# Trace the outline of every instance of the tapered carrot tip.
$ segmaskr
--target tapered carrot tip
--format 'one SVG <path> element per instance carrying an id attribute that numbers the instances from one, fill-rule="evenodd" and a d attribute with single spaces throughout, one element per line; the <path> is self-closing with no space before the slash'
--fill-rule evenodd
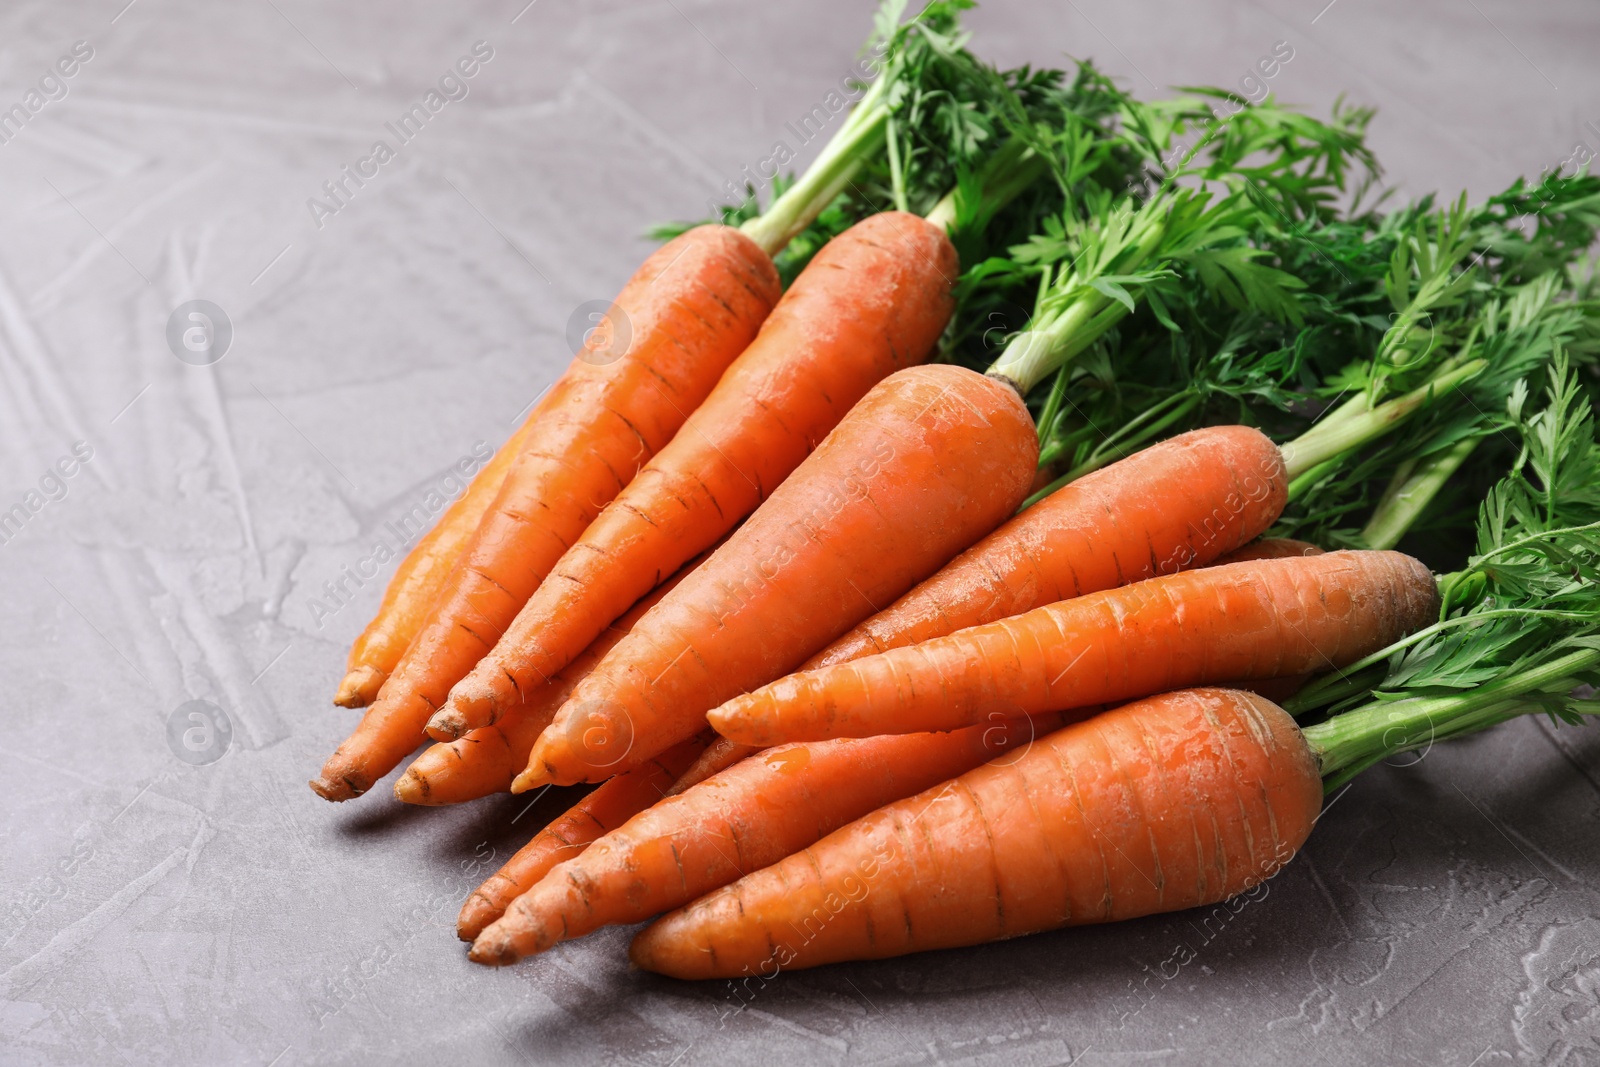
<path id="1" fill-rule="evenodd" d="M 470 727 L 464 715 L 453 706 L 446 706 L 433 715 L 426 726 L 426 731 L 429 737 L 438 742 L 447 743 L 458 739 L 469 731 Z"/>
<path id="2" fill-rule="evenodd" d="M 408 769 L 394 784 L 394 793 L 396 798 L 405 803 L 419 805 L 426 805 L 430 803 L 429 795 L 431 791 L 427 779 L 412 769 Z"/>
<path id="3" fill-rule="evenodd" d="M 735 743 L 762 747 L 771 743 L 764 735 L 771 724 L 752 719 L 748 711 L 731 702 L 707 713 L 707 719 L 715 731 L 725 739 Z"/>
<path id="4" fill-rule="evenodd" d="M 488 681 L 476 676 L 463 678 L 453 686 L 445 703 L 433 716 L 428 725 L 428 733 L 438 740 L 452 740 L 474 729 L 492 724 L 498 720 L 501 711 L 522 703 L 522 695 L 503 671 L 496 671 Z"/>
<path id="5" fill-rule="evenodd" d="M 510 937 L 497 931 L 491 926 L 474 941 L 468 955 L 469 959 L 473 962 L 489 966 L 504 966 L 513 964 L 520 959 Z"/>
<path id="6" fill-rule="evenodd" d="M 513 780 L 510 791 L 514 794 L 518 794 L 552 783 L 553 778 L 548 767 L 541 765 L 537 767 L 532 767 L 522 772 Z"/>
<path id="7" fill-rule="evenodd" d="M 707 973 L 706 958 L 716 959 L 709 945 L 700 944 L 693 918 L 704 918 L 688 908 L 661 918 L 637 935 L 630 945 L 629 954 L 631 963 L 642 969 L 675 978 L 692 979 L 705 977 Z"/>
<path id="8" fill-rule="evenodd" d="M 313 791 L 325 800 L 337 802 L 353 799 L 366 791 L 367 786 L 352 782 L 349 778 L 343 777 L 331 779 L 324 774 L 312 780 L 308 783 Z"/>
<path id="9" fill-rule="evenodd" d="M 337 706 L 354 709 L 364 707 L 372 703 L 388 675 L 368 665 L 364 665 L 348 672 L 342 681 L 333 702 Z"/>
<path id="10" fill-rule="evenodd" d="M 503 908 L 480 891 L 474 891 L 466 900 L 458 916 L 457 925 L 457 933 L 460 940 L 470 943 L 476 942 L 483 931 L 503 914 Z"/>
<path id="11" fill-rule="evenodd" d="M 513 793 L 548 784 L 571 785 L 586 781 L 601 781 L 628 768 L 627 760 L 633 751 L 636 735 L 633 720 L 627 709 L 607 699 L 573 700 L 563 706 L 555 721 L 537 740 L 529 756 L 526 770 L 513 782 Z"/>

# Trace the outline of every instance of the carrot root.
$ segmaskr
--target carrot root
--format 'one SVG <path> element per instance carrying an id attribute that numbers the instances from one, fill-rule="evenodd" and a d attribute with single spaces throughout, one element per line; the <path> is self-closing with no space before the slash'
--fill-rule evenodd
<path id="1" fill-rule="evenodd" d="M 676 795 L 670 795 L 594 843 L 585 853 L 556 867 L 506 908 L 504 916 L 482 932 L 470 958 L 502 966 L 608 924 L 637 922 L 677 906 L 817 841 L 822 835 L 877 808 L 970 769 L 1001 754 L 1024 752 L 1037 736 L 1060 727 L 1060 715 L 1036 721 L 1011 720 L 948 734 L 919 734 L 783 746 L 737 764 Z"/>
<path id="2" fill-rule="evenodd" d="M 769 257 L 753 241 L 728 226 L 702 225 L 686 232 L 652 253 L 619 294 L 615 306 L 632 327 L 626 342 L 619 333 L 595 331 L 547 394 L 519 454 L 410 646 L 355 730 L 329 757 L 312 789 L 329 800 L 344 800 L 364 793 L 425 740 L 424 726 L 452 689 L 493 646 L 568 546 L 579 539 L 595 515 L 674 434 L 755 334 L 780 293 L 776 271 Z"/>
<path id="3" fill-rule="evenodd" d="M 1014 512 L 1032 478 L 1039 445 L 1031 418 L 1013 388 L 974 372 L 945 364 L 902 369 L 875 385 L 804 462 L 692 577 L 661 602 L 576 690 L 536 745 L 515 791 L 550 782 L 568 784 L 610 774 L 705 728 L 705 712 L 732 696 L 783 675 L 847 628 L 898 596 Z"/>
<path id="4" fill-rule="evenodd" d="M 365 707 L 374 700 L 388 674 L 371 665 L 362 665 L 348 672 L 341 682 L 333 702 L 337 706 L 354 709 Z"/>
<path id="5" fill-rule="evenodd" d="M 1128 700 L 1181 687 L 1287 676 L 1347 665 L 1430 623 L 1438 615 L 1439 593 L 1433 575 L 1417 560 L 1393 551 L 1343 551 L 1324 554 L 1255 560 L 1187 571 L 1069 600 L 916 645 L 790 676 L 727 702 L 708 715 L 713 727 L 729 739 L 751 745 L 960 728 L 992 714 L 1020 716 Z"/>
<path id="6" fill-rule="evenodd" d="M 998 760 L 863 817 L 811 846 L 661 918 L 635 938 L 630 957 L 645 969 L 684 979 L 729 978 L 974 944 L 1072 925 L 1110 921 L 1213 904 L 1254 888 L 1288 862 L 1308 837 L 1323 800 L 1318 762 L 1292 718 L 1267 700 L 1234 690 L 1184 690 L 1128 704 L 1040 739 L 1017 760 Z"/>
<path id="7" fill-rule="evenodd" d="M 607 624 L 686 557 L 707 548 L 760 506 L 770 492 L 784 482 L 862 397 L 889 374 L 926 361 L 947 324 L 954 305 L 950 289 L 959 271 L 956 252 L 944 231 L 913 215 L 892 211 L 870 216 L 827 242 L 779 301 L 755 337 L 681 429 L 594 520 L 577 543 L 568 548 L 493 649 L 451 691 L 448 704 L 433 716 L 427 731 L 441 740 L 493 722 L 527 687 L 558 671 Z"/>
<path id="8" fill-rule="evenodd" d="M 539 881 L 558 863 L 580 855 L 589 845 L 659 800 L 668 786 L 709 742 L 709 734 L 684 742 L 633 771 L 607 780 L 537 834 L 494 874 L 468 896 L 458 917 L 457 932 L 462 941 L 474 942 L 481 932 L 500 918 L 507 906 Z"/>

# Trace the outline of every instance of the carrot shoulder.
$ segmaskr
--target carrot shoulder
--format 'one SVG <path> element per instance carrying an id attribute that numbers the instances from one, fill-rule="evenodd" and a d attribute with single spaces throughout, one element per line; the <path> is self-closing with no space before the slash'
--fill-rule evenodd
<path id="1" fill-rule="evenodd" d="M 903 211 L 869 216 L 826 244 L 789 288 L 752 342 L 674 438 L 603 511 L 558 562 L 496 645 L 451 692 L 449 702 L 430 720 L 429 734 L 443 740 L 492 722 L 526 690 L 560 670 L 611 621 L 668 573 L 718 539 L 761 504 L 872 386 L 891 373 L 926 360 L 950 317 L 958 265 L 955 250 L 941 229 Z"/>
<path id="2" fill-rule="evenodd" d="M 1064 926 L 1110 921 L 1213 904 L 1254 888 L 1281 868 L 1306 840 L 1322 803 L 1317 760 L 1289 715 L 1259 696 L 1227 690 L 1179 691 L 1130 704 L 1041 738 L 1020 759 L 995 761 L 850 824 L 812 846 L 662 918 L 637 936 L 630 955 L 642 968 L 685 979 L 740 976 L 980 943 Z"/>
<path id="3" fill-rule="evenodd" d="M 607 925 L 638 922 L 675 907 L 810 845 L 831 831 L 887 803 L 918 792 L 1005 753 L 1021 753 L 1036 737 L 1061 725 L 1059 716 L 1036 722 L 1012 720 L 945 734 L 917 734 L 780 746 L 730 768 L 679 794 L 669 796 L 593 843 L 583 854 L 561 864 L 506 908 L 504 916 L 481 933 L 470 954 L 474 961 L 502 966 Z"/>
<path id="4" fill-rule="evenodd" d="M 1050 603 L 1209 563 L 1256 537 L 1276 520 L 1286 501 L 1288 481 L 1278 447 L 1257 430 L 1240 426 L 1219 426 L 1189 432 L 1152 446 L 1071 483 L 1011 519 L 894 603 L 837 639 L 805 664 L 806 670 L 940 637 L 968 627 L 1023 613 Z"/>
<path id="5" fill-rule="evenodd" d="M 844 630 L 899 595 L 1010 514 L 1025 494 L 1037 457 L 1037 439 L 1026 409 L 1010 386 L 960 368 L 939 364 L 900 371 L 877 384 L 803 463 L 711 558 L 639 622 L 577 689 L 537 744 L 514 788 L 589 780 L 648 757 L 704 728 L 706 712 L 731 696 L 781 676 Z"/>
<path id="6" fill-rule="evenodd" d="M 468 542 L 499 491 L 514 460 L 544 408 L 537 405 L 517 431 L 501 446 L 434 526 L 409 552 L 390 580 L 377 613 L 353 644 L 347 661 L 347 672 L 333 701 L 337 705 L 356 709 L 370 704 L 422 626 Z"/>
<path id="7" fill-rule="evenodd" d="M 957 728 L 996 713 L 1013 717 L 1126 700 L 1185 686 L 1278 677 L 1342 666 L 1385 646 L 1438 618 L 1438 587 L 1424 564 L 1397 552 L 1342 551 L 1313 556 L 1258 560 L 1180 573 L 1070 600 L 918 645 L 798 674 L 729 701 L 708 716 L 716 729 L 731 740 L 753 744 Z"/>
<path id="8" fill-rule="evenodd" d="M 660 799 L 670 784 L 706 745 L 708 735 L 686 741 L 629 772 L 607 780 L 537 834 L 467 899 L 458 918 L 458 937 L 471 942 L 485 926 L 499 918 L 506 906 L 543 878 L 556 864 L 581 854 L 590 844 Z"/>
<path id="9" fill-rule="evenodd" d="M 652 254 L 619 295 L 610 333 L 596 332 L 553 387 L 544 410 L 429 617 L 357 729 L 330 758 L 311 787 L 328 800 L 345 800 L 364 792 L 424 740 L 423 727 L 454 685 L 493 645 L 565 549 L 580 536 L 594 516 L 672 436 L 754 334 L 780 294 L 772 260 L 748 238 L 726 226 L 702 226 L 685 233 Z"/>

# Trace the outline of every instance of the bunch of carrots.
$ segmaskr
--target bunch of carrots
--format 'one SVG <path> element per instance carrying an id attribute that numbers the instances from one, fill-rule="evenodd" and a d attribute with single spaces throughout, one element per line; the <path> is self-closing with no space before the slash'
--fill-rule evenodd
<path id="1" fill-rule="evenodd" d="M 1378 165 L 1364 143 L 1370 112 L 1342 108 L 1326 123 L 1267 102 L 1221 119 L 1207 93 L 1142 103 L 1095 71 L 995 70 L 970 53 L 958 0 L 935 0 L 912 19 L 888 2 L 873 38 L 878 73 L 806 173 L 701 225 L 669 228 L 572 363 L 393 577 L 377 616 L 355 643 L 335 703 L 367 711 L 310 785 L 333 802 L 362 796 L 431 738 L 393 786 L 402 802 L 434 806 L 553 785 L 595 784 L 467 899 L 457 924 L 475 962 L 504 965 L 605 926 L 655 920 L 633 943 L 638 965 L 682 978 L 729 976 L 945 947 L 1219 902 L 1270 878 L 1305 842 L 1329 789 L 1385 757 L 1540 710 L 1572 723 L 1600 708 L 1572 691 L 1600 679 L 1600 463 L 1589 389 L 1600 344 L 1600 304 L 1582 264 L 1600 226 L 1600 181 L 1552 174 L 1477 206 L 1360 207 Z M 1444 576 L 1395 548 L 1408 535 L 1462 562 Z"/>

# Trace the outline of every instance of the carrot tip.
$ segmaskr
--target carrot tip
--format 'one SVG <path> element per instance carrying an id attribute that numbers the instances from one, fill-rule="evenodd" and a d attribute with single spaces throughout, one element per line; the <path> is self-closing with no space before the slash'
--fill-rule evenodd
<path id="1" fill-rule="evenodd" d="M 319 777 L 308 782 L 311 790 L 324 799 L 333 802 L 339 802 L 354 798 L 360 793 L 353 789 L 345 779 L 330 782 L 326 777 Z"/>
<path id="2" fill-rule="evenodd" d="M 488 901 L 479 890 L 473 893 L 463 905 L 457 921 L 457 932 L 459 939 L 470 944 L 476 941 L 483 931 L 503 914 L 503 909 Z"/>
<path id="3" fill-rule="evenodd" d="M 773 743 L 773 739 L 765 735 L 769 732 L 762 728 L 765 724 L 758 722 L 752 722 L 750 716 L 723 708 L 713 710 L 707 714 L 708 722 L 719 735 L 727 740 L 736 743 L 764 747 Z"/>
<path id="4" fill-rule="evenodd" d="M 337 706 L 348 708 L 362 708 L 372 703 L 386 678 L 385 674 L 370 666 L 364 665 L 349 672 L 342 681 L 333 702 Z"/>
<path id="5" fill-rule="evenodd" d="M 517 794 L 525 792 L 531 789 L 554 783 L 547 767 L 541 766 L 537 768 L 530 767 L 519 774 L 514 780 L 511 786 L 511 792 Z"/>
<path id="6" fill-rule="evenodd" d="M 505 966 L 517 962 L 519 958 L 509 939 L 498 936 L 487 938 L 480 935 L 473 943 L 468 955 L 471 961 L 489 966 Z"/>
<path id="7" fill-rule="evenodd" d="M 430 786 L 428 780 L 413 769 L 408 769 L 394 784 L 394 794 L 398 800 L 408 804 L 425 805 L 429 804 Z"/>
<path id="8" fill-rule="evenodd" d="M 467 724 L 463 716 L 452 708 L 446 707 L 441 709 L 432 716 L 426 727 L 427 734 L 435 741 L 446 743 L 459 739 L 467 730 Z"/>

